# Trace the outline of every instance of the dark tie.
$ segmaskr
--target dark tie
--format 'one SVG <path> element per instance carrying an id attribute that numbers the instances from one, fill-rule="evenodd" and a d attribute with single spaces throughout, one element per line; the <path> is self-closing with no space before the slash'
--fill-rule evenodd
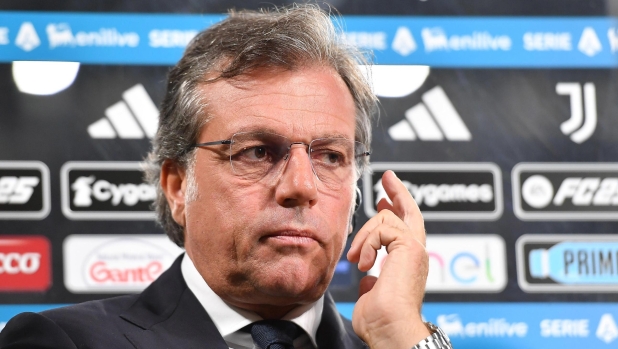
<path id="1" fill-rule="evenodd" d="M 293 345 L 293 341 L 302 331 L 300 327 L 291 321 L 281 320 L 263 320 L 251 324 L 250 332 L 255 343 L 262 349 L 294 349 Z"/>

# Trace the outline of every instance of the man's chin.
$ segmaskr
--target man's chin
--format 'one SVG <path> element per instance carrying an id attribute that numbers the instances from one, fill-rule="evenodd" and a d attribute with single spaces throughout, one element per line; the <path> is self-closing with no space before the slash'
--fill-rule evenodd
<path id="1" fill-rule="evenodd" d="M 278 302 L 291 303 L 307 303 L 312 302 L 320 298 L 325 292 L 330 280 L 326 275 L 313 273 L 309 271 L 296 269 L 284 271 L 291 268 L 282 267 L 281 270 L 274 273 L 261 273 L 255 281 L 256 290 L 266 296 Z"/>

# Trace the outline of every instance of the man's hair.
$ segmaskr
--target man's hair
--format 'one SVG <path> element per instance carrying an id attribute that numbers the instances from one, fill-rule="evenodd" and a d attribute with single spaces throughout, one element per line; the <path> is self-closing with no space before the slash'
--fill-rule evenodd
<path id="1" fill-rule="evenodd" d="M 147 159 L 146 180 L 157 188 L 157 197 L 153 205 L 156 211 L 158 221 L 173 242 L 184 247 L 184 228 L 174 221 L 170 209 L 159 182 L 161 167 L 164 161 L 169 159 L 186 170 L 188 176 L 192 175 L 195 151 L 192 146 L 197 140 L 201 129 L 209 120 L 208 102 L 213 102 L 198 89 L 201 85 L 224 79 L 231 79 L 262 69 L 274 68 L 293 71 L 305 67 L 327 67 L 333 69 L 346 84 L 353 98 L 356 109 L 355 139 L 369 146 L 371 139 L 371 119 L 377 108 L 377 99 L 359 68 L 359 64 L 366 64 L 366 60 L 362 53 L 344 41 L 340 28 L 335 26 L 328 14 L 315 5 L 297 5 L 290 7 L 258 12 L 248 11 L 231 11 L 226 19 L 199 33 L 187 47 L 182 58 L 169 72 L 166 94 L 161 106 L 158 130 L 152 142 L 153 147 Z M 365 166 L 360 166 L 358 176 Z"/>

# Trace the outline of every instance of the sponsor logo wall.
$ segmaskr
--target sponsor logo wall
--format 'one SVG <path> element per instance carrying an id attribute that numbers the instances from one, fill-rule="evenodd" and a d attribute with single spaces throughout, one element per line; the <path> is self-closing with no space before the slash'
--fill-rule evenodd
<path id="1" fill-rule="evenodd" d="M 64 281 L 66 288 L 75 293 L 116 293 L 141 291 L 153 281 L 170 266 L 182 250 L 163 235 L 69 235 L 63 243 L 64 257 Z"/>
<path id="2" fill-rule="evenodd" d="M 523 220 L 618 220 L 618 164 L 606 163 L 519 163 L 512 172 L 513 194 L 513 204 L 516 215 Z"/>
<path id="3" fill-rule="evenodd" d="M 520 286 L 527 292 L 610 292 L 618 290 L 618 238 L 614 235 L 524 235 L 517 240 L 518 277 Z"/>
<path id="4" fill-rule="evenodd" d="M 386 170 L 394 170 L 412 195 L 422 211 L 425 220 L 496 220 L 502 213 L 502 182 L 500 169 L 495 164 L 487 163 L 378 163 L 371 163 L 371 170 L 365 174 L 363 179 L 365 203 L 365 214 L 369 217 L 375 216 L 377 203 L 383 198 L 387 198 L 387 194 L 382 186 L 381 177 Z"/>
<path id="5" fill-rule="evenodd" d="M 500 18 L 482 17 L 471 18 L 425 17 L 394 17 L 348 16 L 343 18 L 345 22 L 345 40 L 364 49 L 373 50 L 379 64 L 427 64 L 438 67 L 464 66 L 469 67 L 617 67 L 618 61 L 614 54 L 618 47 L 616 31 L 618 24 L 617 19 L 600 17 L 592 18 L 504 17 Z M 58 60 L 77 59 L 85 63 L 174 64 L 180 57 L 185 46 L 200 30 L 221 20 L 224 16 L 203 14 L 198 15 L 98 14 L 50 13 L 36 12 L 30 13 L 6 12 L 0 14 L 0 49 L 4 55 L 2 61 L 33 59 L 45 59 L 51 56 Z"/>
<path id="6" fill-rule="evenodd" d="M 374 17 L 345 16 L 345 41 L 374 51 L 378 66 L 372 68 L 374 90 L 381 100 L 382 116 L 374 128 L 370 172 L 360 179 L 363 201 L 358 213 L 356 229 L 376 214 L 376 203 L 385 196 L 380 177 L 389 169 L 394 170 L 420 206 L 425 220 L 430 265 L 424 317 L 447 330 L 457 348 L 499 347 L 510 348 L 611 346 L 616 344 L 618 252 L 615 245 L 618 196 L 618 148 L 615 144 L 618 127 L 616 93 L 618 89 L 618 22 L 615 18 L 527 17 L 514 18 Z M 181 253 L 153 222 L 154 189 L 143 181 L 142 165 L 157 127 L 158 107 L 163 97 L 165 74 L 197 31 L 218 21 L 222 16 L 0 12 L 0 79 L 4 85 L 0 100 L 0 257 L 0 312 L 65 304 L 143 290 Z M 75 60 L 73 78 L 50 95 L 39 96 L 24 86 L 23 71 L 15 60 Z M 336 269 L 331 291 L 345 313 L 351 309 L 362 273 L 342 258 Z M 43 68 L 30 83 L 41 87 L 54 68 Z M 380 251 L 377 265 L 369 274 L 378 275 L 386 254 Z M 11 315 L 0 318 L 1 326 Z"/>
<path id="7" fill-rule="evenodd" d="M 440 326 L 450 338 L 454 347 L 468 349 L 493 347 L 502 348 L 553 348 L 558 347 L 571 348 L 584 347 L 613 348 L 618 342 L 618 306 L 614 304 L 573 303 L 428 303 L 424 305 L 422 313 L 425 320 L 430 321 Z M 339 303 L 338 308 L 346 318 L 352 319 L 353 303 Z"/>
<path id="8" fill-rule="evenodd" d="M 49 170 L 44 163 L 37 161 L 0 161 L 0 219 L 43 219 L 49 214 L 50 208 L 50 179 Z"/>
<path id="9" fill-rule="evenodd" d="M 4 235 L 0 237 L 0 292 L 22 292 L 45 291 L 50 288 L 52 283 L 51 266 L 51 248 L 49 240 L 43 236 L 14 236 Z"/>
<path id="10" fill-rule="evenodd" d="M 503 238 L 498 235 L 428 235 L 426 244 L 429 260 L 429 273 L 426 286 L 426 293 L 471 292 L 480 292 L 497 293 L 502 291 L 507 284 L 506 257 L 506 248 Z M 388 255 L 384 247 L 378 253 L 376 265 L 367 273 L 378 277 Z"/>
<path id="11" fill-rule="evenodd" d="M 156 189 L 151 185 L 144 183 L 143 164 L 136 162 L 68 162 L 61 168 L 62 200 L 62 209 L 65 216 L 71 219 L 131 219 L 135 220 L 146 219 L 154 219 L 154 214 L 149 207 L 156 197 Z"/>

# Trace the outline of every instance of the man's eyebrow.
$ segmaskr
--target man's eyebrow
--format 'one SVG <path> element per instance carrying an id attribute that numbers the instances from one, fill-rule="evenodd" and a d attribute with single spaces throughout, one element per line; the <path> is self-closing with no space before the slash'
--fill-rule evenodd
<path id="1" fill-rule="evenodd" d="M 238 129 L 235 133 L 258 132 L 276 134 L 291 138 L 290 136 L 284 135 L 279 131 L 269 127 L 262 125 L 255 125 L 251 126 L 244 126 Z M 328 138 L 344 138 L 348 139 L 348 136 L 342 133 L 330 132 L 319 134 L 311 139 Z M 231 139 L 231 134 L 230 137 Z"/>
<path id="2" fill-rule="evenodd" d="M 279 134 L 281 133 L 269 127 L 261 125 L 254 125 L 252 126 L 244 126 L 238 129 L 235 133 L 259 132 L 266 133 Z"/>

